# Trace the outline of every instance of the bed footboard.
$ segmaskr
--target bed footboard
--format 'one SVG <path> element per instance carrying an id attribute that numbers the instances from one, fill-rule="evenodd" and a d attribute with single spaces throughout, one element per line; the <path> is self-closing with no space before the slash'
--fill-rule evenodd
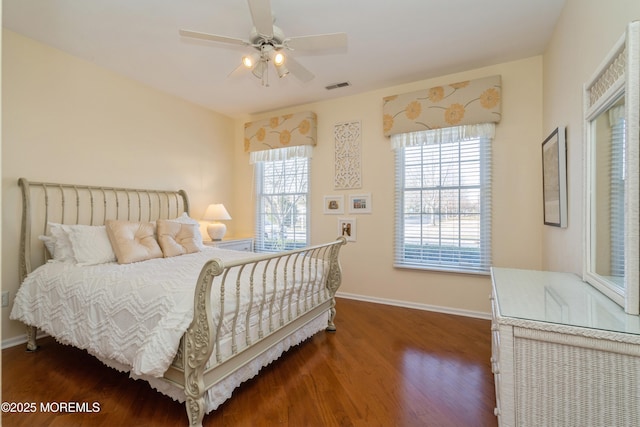
<path id="1" fill-rule="evenodd" d="M 271 345 L 288 336 L 307 323 L 328 311 L 327 331 L 335 331 L 335 294 L 341 284 L 341 269 L 338 253 L 347 240 L 342 237 L 333 242 L 292 251 L 254 257 L 241 261 L 225 263 L 218 259 L 211 260 L 202 267 L 194 297 L 194 316 L 191 324 L 182 339 L 180 351 L 171 369 L 184 372 L 185 405 L 191 426 L 201 426 L 205 411 L 205 393 L 208 388 L 230 375 L 269 349 Z M 225 310 L 232 311 L 230 325 L 232 332 L 230 355 L 222 351 L 223 344 L 220 338 Z M 212 313 L 212 289 L 219 300 L 220 313 Z"/>

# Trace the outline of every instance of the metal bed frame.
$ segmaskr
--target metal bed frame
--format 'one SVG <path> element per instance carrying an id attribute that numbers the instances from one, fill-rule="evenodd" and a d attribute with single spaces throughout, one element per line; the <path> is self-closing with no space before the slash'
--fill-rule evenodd
<path id="1" fill-rule="evenodd" d="M 207 261 L 202 267 L 195 287 L 193 320 L 181 340 L 177 355 L 162 379 L 184 390 L 186 410 L 191 426 L 201 426 L 206 410 L 205 392 L 322 315 L 328 313 L 327 331 L 335 331 L 335 294 L 341 283 L 340 249 L 347 241 L 341 236 L 336 241 L 281 253 L 251 256 L 246 259 L 226 263 L 217 258 Z M 169 191 L 33 182 L 21 177 L 18 182 L 21 188 L 23 200 L 19 266 L 21 283 L 32 270 L 50 257 L 36 236 L 47 233 L 48 223 L 103 225 L 107 219 L 121 219 L 135 221 L 152 221 L 165 218 L 174 218 L 189 212 L 189 202 L 185 190 Z M 240 276 L 248 278 L 250 285 L 248 290 L 252 304 L 245 313 L 237 303 L 233 317 L 233 338 L 231 355 L 221 355 L 219 337 L 223 314 L 225 292 L 235 292 L 236 301 L 240 301 Z M 264 325 L 260 322 L 258 339 L 252 342 L 248 332 L 250 316 L 258 310 L 260 318 L 268 318 Z M 215 278 L 220 290 L 220 319 L 216 324 L 212 311 L 212 286 Z M 259 287 L 265 288 L 268 280 L 276 284 L 280 297 L 278 313 L 273 312 L 275 293 L 259 292 Z M 37 350 L 35 325 L 27 325 L 27 350 Z M 287 290 L 288 276 L 302 276 L 301 285 Z M 236 342 L 236 327 L 243 327 L 246 332 L 243 345 Z M 305 299 L 303 305 L 292 297 L 303 295 L 320 295 Z M 268 268 L 272 277 L 266 277 Z"/>

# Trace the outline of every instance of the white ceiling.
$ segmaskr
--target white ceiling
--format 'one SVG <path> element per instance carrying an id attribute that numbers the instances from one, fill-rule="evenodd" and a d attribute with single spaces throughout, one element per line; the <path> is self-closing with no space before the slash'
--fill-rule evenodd
<path id="1" fill-rule="evenodd" d="M 288 37 L 338 32 L 348 33 L 348 46 L 346 50 L 312 54 L 292 53 L 299 62 L 317 76 L 312 82 L 303 84 L 290 75 L 280 80 L 272 68 L 270 74 L 270 87 L 265 87 L 249 72 L 229 74 L 238 66 L 241 56 L 252 48 L 181 38 L 177 31 L 182 28 L 247 40 L 252 27 L 250 12 L 246 0 L 3 0 L 3 26 L 9 29 L 161 90 L 233 117 L 344 96 L 528 57 L 543 53 L 564 4 L 562 0 L 270 0 L 276 23 Z M 351 82 L 350 87 L 327 91 L 324 86 L 345 81 Z"/>

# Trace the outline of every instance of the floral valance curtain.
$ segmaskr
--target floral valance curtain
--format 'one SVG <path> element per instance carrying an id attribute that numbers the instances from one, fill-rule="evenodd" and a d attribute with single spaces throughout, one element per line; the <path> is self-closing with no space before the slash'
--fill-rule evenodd
<path id="1" fill-rule="evenodd" d="M 312 147 L 316 145 L 317 139 L 317 115 L 313 112 L 303 112 L 301 113 L 282 115 L 259 121 L 245 123 L 244 149 L 251 154 L 250 159 L 251 163 L 258 161 L 265 161 L 280 160 L 295 157 L 311 157 Z"/>
<path id="2" fill-rule="evenodd" d="M 497 75 L 474 80 L 460 82 L 419 91 L 385 97 L 383 101 L 383 127 L 385 136 L 396 134 L 436 129 L 448 127 L 484 123 L 498 123 L 501 118 L 501 76 Z"/>

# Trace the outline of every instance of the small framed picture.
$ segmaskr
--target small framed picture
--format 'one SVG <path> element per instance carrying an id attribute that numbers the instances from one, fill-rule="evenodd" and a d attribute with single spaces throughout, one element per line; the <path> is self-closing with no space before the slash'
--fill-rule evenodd
<path id="1" fill-rule="evenodd" d="M 324 196 L 324 214 L 344 214 L 344 196 L 340 195 L 335 196 Z"/>
<path id="2" fill-rule="evenodd" d="M 338 232 L 339 236 L 344 236 L 347 241 L 354 242 L 356 241 L 356 218 L 338 218 Z"/>
<path id="3" fill-rule="evenodd" d="M 349 195 L 349 213 L 357 214 L 364 213 L 371 213 L 372 209 L 372 204 L 371 193 L 365 194 L 355 194 Z"/>

